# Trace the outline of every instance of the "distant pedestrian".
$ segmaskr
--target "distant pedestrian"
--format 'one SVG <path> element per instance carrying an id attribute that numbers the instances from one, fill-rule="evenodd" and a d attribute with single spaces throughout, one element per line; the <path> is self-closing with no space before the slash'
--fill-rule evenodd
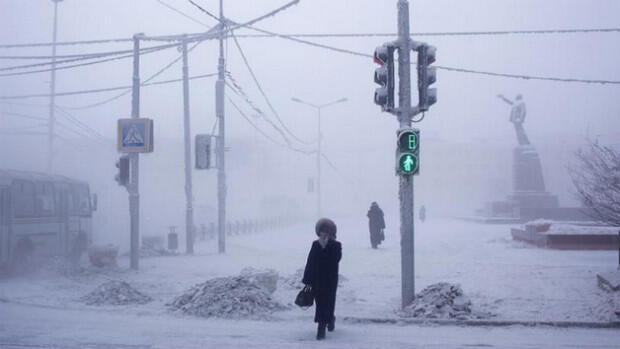
<path id="1" fill-rule="evenodd" d="M 370 242 L 373 249 L 376 249 L 379 244 L 385 239 L 384 231 L 385 227 L 384 213 L 376 202 L 372 202 L 369 210 L 367 214 L 369 221 Z"/>
<path id="2" fill-rule="evenodd" d="M 423 204 L 420 208 L 419 213 L 419 218 L 422 223 L 425 221 L 426 215 L 426 209 L 424 205 Z"/>
<path id="3" fill-rule="evenodd" d="M 317 221 L 315 228 L 315 232 L 319 238 L 313 242 L 307 260 L 302 281 L 305 285 L 310 286 L 316 302 L 314 322 L 318 324 L 316 340 L 324 339 L 326 335 L 326 329 L 331 332 L 335 329 L 335 318 L 334 314 L 337 288 L 338 284 L 338 274 L 339 264 L 342 254 L 342 247 L 340 242 L 336 241 L 336 234 L 337 228 L 334 222 L 327 218 L 322 218 Z"/>

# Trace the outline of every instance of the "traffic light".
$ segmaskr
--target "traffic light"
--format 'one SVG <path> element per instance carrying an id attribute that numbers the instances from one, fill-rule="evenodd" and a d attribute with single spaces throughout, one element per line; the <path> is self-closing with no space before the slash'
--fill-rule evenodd
<path id="1" fill-rule="evenodd" d="M 118 172 L 115 178 L 118 184 L 122 186 L 126 186 L 129 182 L 130 172 L 130 160 L 128 155 L 124 155 L 119 158 L 116 163 L 116 167 L 118 168 Z"/>
<path id="2" fill-rule="evenodd" d="M 434 88 L 431 89 L 428 87 L 436 81 L 436 67 L 430 67 L 431 64 L 435 62 L 436 52 L 436 48 L 426 44 L 422 44 L 418 49 L 418 59 L 417 63 L 418 75 L 418 82 L 419 100 L 418 104 L 419 110 L 423 112 L 428 110 L 430 106 L 436 103 L 437 99 L 437 90 Z"/>
<path id="3" fill-rule="evenodd" d="M 419 137 L 420 133 L 418 129 L 407 128 L 405 129 L 400 129 L 397 134 L 397 165 L 396 169 L 397 175 L 414 175 L 419 173 Z"/>
<path id="4" fill-rule="evenodd" d="M 382 111 L 391 111 L 394 107 L 394 46 L 385 44 L 376 48 L 373 58 L 374 62 L 382 66 L 375 70 L 374 77 L 374 82 L 382 86 L 375 90 L 374 99 L 375 104 L 382 106 Z"/>
<path id="5" fill-rule="evenodd" d="M 195 169 L 209 169 L 211 166 L 211 135 L 204 134 L 200 134 L 195 136 Z"/>

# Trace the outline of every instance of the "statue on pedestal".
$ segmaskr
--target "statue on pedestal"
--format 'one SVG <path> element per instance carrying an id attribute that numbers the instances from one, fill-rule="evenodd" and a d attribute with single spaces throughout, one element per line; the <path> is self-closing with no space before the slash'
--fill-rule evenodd
<path id="1" fill-rule="evenodd" d="M 517 94 L 515 101 L 510 100 L 501 94 L 500 93 L 497 97 L 512 106 L 509 121 L 514 125 L 519 145 L 531 145 L 523 127 L 523 123 L 527 112 L 526 107 L 521 94 Z"/>
<path id="2" fill-rule="evenodd" d="M 518 206 L 522 208 L 527 207 L 535 208 L 540 207 L 557 207 L 557 198 L 545 191 L 545 185 L 540 158 L 535 148 L 530 142 L 527 136 L 523 125 L 527 113 L 525 103 L 521 94 L 517 95 L 514 101 L 511 100 L 500 94 L 497 97 L 511 106 L 509 121 L 512 123 L 515 129 L 518 144 L 513 151 L 513 192 L 510 199 L 519 203 Z"/>

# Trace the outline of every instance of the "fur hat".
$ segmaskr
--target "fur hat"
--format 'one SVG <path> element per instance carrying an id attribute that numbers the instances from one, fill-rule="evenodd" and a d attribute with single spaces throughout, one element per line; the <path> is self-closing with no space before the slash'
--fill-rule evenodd
<path id="1" fill-rule="evenodd" d="M 315 232 L 317 236 L 318 236 L 321 231 L 323 231 L 327 233 L 329 237 L 336 238 L 337 228 L 336 224 L 330 219 L 328 218 L 322 218 L 317 221 L 317 222 L 315 226 Z"/>

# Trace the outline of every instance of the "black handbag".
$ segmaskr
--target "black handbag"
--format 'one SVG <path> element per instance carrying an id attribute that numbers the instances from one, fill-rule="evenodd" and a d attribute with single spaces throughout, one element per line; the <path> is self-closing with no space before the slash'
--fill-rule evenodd
<path id="1" fill-rule="evenodd" d="M 305 286 L 298 294 L 295 300 L 295 304 L 302 308 L 306 307 L 310 307 L 313 305 L 314 301 L 314 297 L 312 293 L 311 289 L 309 286 Z"/>

